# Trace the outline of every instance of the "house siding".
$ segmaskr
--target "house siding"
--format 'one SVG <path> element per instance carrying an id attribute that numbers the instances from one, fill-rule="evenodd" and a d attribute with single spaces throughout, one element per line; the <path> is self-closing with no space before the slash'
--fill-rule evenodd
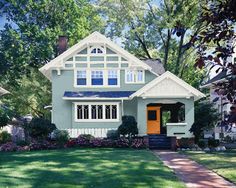
<path id="1" fill-rule="evenodd" d="M 101 88 L 74 88 L 74 70 L 62 70 L 60 75 L 57 75 L 57 71 L 52 71 L 52 103 L 53 107 L 52 112 L 52 122 L 60 129 L 67 129 L 72 137 L 77 136 L 76 134 L 89 132 L 103 136 L 108 131 L 112 129 L 117 129 L 121 122 L 122 110 L 121 103 L 121 99 L 117 101 L 120 102 L 120 117 L 118 122 L 75 122 L 75 117 L 74 106 L 73 102 L 77 101 L 68 101 L 62 99 L 65 91 L 101 91 Z M 148 71 L 145 72 L 145 83 L 141 84 L 125 84 L 125 71 L 121 69 L 120 76 L 120 87 L 106 87 L 102 88 L 102 91 L 136 91 L 155 78 L 157 76 Z M 136 99 L 129 101 L 123 101 L 123 111 L 125 115 L 132 115 L 137 118 L 137 103 Z M 95 102 L 103 102 L 100 100 L 98 101 L 92 101 Z M 100 134 L 96 133 L 100 131 Z"/>

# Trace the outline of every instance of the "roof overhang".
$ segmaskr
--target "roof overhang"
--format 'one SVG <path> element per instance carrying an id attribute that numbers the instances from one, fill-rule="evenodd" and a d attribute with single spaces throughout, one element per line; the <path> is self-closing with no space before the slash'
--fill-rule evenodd
<path id="1" fill-rule="evenodd" d="M 78 92 L 72 91 L 65 91 L 63 98 L 65 100 L 127 100 L 131 99 L 129 97 L 136 91 L 106 91 L 102 92 L 96 91 L 82 91 Z"/>
<path id="2" fill-rule="evenodd" d="M 193 97 L 195 102 L 196 101 L 204 97 L 205 97 L 205 95 L 184 81 L 168 71 L 163 74 L 147 84 L 143 87 L 130 96 L 130 98 L 136 97 L 149 98 L 167 98 L 165 99 L 172 98 L 184 98 L 189 99 Z"/>
<path id="3" fill-rule="evenodd" d="M 150 70 L 152 73 L 152 68 L 151 67 L 122 48 L 103 35 L 98 32 L 94 32 L 67 50 L 39 69 L 42 74 L 50 80 L 51 80 L 51 71 L 54 70 L 59 70 L 63 68 L 64 68 L 63 63 L 71 56 L 86 47 L 87 45 L 92 44 L 105 44 L 117 53 L 121 54 L 124 57 L 131 63 L 131 68 L 132 66 L 136 67 L 140 67 L 139 66 L 146 70 Z M 153 72 L 155 75 L 156 73 Z"/>

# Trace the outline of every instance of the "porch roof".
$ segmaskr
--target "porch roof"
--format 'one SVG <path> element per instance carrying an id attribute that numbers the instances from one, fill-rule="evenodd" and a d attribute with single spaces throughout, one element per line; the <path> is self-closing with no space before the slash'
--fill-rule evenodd
<path id="1" fill-rule="evenodd" d="M 165 73 L 158 77 L 153 80 L 137 91 L 130 96 L 130 98 L 136 97 L 151 98 L 189 98 L 193 97 L 195 101 L 205 97 L 205 95 L 187 83 L 170 72 L 166 71 Z"/>
<path id="2" fill-rule="evenodd" d="M 127 99 L 136 91 L 106 91 L 102 92 L 98 91 L 82 91 L 78 92 L 72 91 L 65 91 L 63 98 L 63 99 L 67 100 L 80 99 L 114 99 Z"/>

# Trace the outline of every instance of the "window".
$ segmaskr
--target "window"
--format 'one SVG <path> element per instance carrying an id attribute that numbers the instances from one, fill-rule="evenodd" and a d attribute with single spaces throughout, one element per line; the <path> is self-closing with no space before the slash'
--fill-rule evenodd
<path id="1" fill-rule="evenodd" d="M 89 108 L 88 107 L 90 106 L 86 105 L 77 105 L 77 119 L 89 119 Z"/>
<path id="2" fill-rule="evenodd" d="M 86 71 L 84 70 L 82 71 L 77 71 L 77 85 L 86 85 Z"/>
<path id="3" fill-rule="evenodd" d="M 100 48 L 94 48 L 91 50 L 91 54 L 103 54 L 103 50 Z"/>
<path id="4" fill-rule="evenodd" d="M 119 119 L 119 103 L 105 103 L 105 105 L 103 101 L 103 103 L 95 103 L 91 104 L 81 103 L 75 103 L 75 121 L 80 122 L 88 122 L 95 121 L 93 122 L 102 121 L 118 121 Z"/>
<path id="5" fill-rule="evenodd" d="M 120 70 L 116 69 L 103 70 L 98 68 L 94 70 L 95 69 L 90 69 L 86 70 L 83 68 L 77 68 L 79 69 L 75 70 L 74 83 L 74 87 L 103 87 L 101 86 L 110 87 L 119 87 L 120 83 L 119 78 L 120 80 Z"/>
<path id="6" fill-rule="evenodd" d="M 99 70 L 101 71 L 92 71 L 91 74 L 91 84 L 94 85 L 103 85 L 103 71 Z"/>
<path id="7" fill-rule="evenodd" d="M 117 70 L 108 70 L 108 85 L 118 85 L 118 83 Z"/>
<path id="8" fill-rule="evenodd" d="M 142 70 L 127 70 L 126 73 L 126 83 L 143 83 L 144 81 L 144 71 Z"/>

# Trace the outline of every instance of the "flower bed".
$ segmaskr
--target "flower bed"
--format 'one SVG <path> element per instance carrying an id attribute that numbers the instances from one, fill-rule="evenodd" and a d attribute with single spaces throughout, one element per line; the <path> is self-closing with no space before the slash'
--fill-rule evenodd
<path id="1" fill-rule="evenodd" d="M 94 138 L 93 136 L 89 135 L 81 135 L 76 138 L 70 139 L 69 139 L 67 143 L 63 146 L 52 140 L 46 140 L 40 141 L 32 140 L 30 144 L 22 146 L 23 145 L 17 145 L 16 143 L 12 142 L 8 142 L 0 146 L 0 151 L 25 151 L 42 150 L 46 150 L 63 148 L 80 147 L 92 147 L 90 148 L 99 147 L 103 147 L 128 148 L 134 148 L 138 149 L 147 148 L 147 139 L 144 137 L 137 137 L 133 138 L 131 142 L 126 138 L 122 137 L 114 140 L 113 139 L 103 138 Z"/>

